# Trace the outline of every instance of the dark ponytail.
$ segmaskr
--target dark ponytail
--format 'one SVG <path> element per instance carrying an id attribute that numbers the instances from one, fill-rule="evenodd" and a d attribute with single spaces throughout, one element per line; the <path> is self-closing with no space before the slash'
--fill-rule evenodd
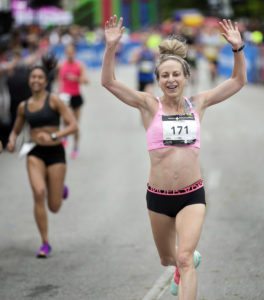
<path id="1" fill-rule="evenodd" d="M 49 78 L 49 74 L 56 68 L 58 61 L 54 54 L 53 53 L 50 53 L 43 55 L 41 59 L 41 64 L 36 65 L 32 67 L 30 73 L 36 69 L 38 69 L 42 70 L 45 74 L 47 79 Z"/>
<path id="2" fill-rule="evenodd" d="M 47 70 L 48 73 L 54 69 L 56 68 L 58 61 L 54 54 L 53 53 L 49 53 L 47 54 L 42 56 L 42 59 L 41 59 L 43 67 Z"/>

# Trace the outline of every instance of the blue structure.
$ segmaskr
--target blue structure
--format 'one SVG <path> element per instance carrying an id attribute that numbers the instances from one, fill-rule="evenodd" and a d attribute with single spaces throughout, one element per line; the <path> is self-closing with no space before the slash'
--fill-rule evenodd
<path id="1" fill-rule="evenodd" d="M 87 67 L 94 68 L 100 67 L 102 64 L 103 56 L 105 47 L 105 43 L 101 43 L 90 45 L 84 42 L 76 45 L 76 58 L 84 63 Z M 127 64 L 131 61 L 132 55 L 135 50 L 141 46 L 139 42 L 131 42 L 125 44 L 121 46 L 120 50 L 117 55 L 118 62 L 123 64 Z M 60 60 L 64 59 L 65 53 L 64 54 L 65 49 L 64 45 L 58 44 L 49 50 Z"/>
<path id="2" fill-rule="evenodd" d="M 259 49 L 257 46 L 250 44 L 246 44 L 244 50 L 246 61 L 248 82 L 253 83 L 257 82 L 258 78 L 258 67 L 257 65 L 260 53 L 259 54 Z M 218 67 L 219 75 L 227 77 L 231 76 L 233 65 L 234 58 L 233 60 L 234 55 L 230 46 L 231 45 L 225 45 L 221 50 L 219 54 L 219 65 Z"/>

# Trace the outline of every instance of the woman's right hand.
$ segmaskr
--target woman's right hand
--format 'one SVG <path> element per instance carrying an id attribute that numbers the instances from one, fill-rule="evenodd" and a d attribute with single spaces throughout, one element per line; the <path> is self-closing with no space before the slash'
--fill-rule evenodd
<path id="1" fill-rule="evenodd" d="M 7 148 L 8 151 L 12 153 L 13 151 L 14 153 L 15 147 L 15 143 L 13 141 L 9 140 L 9 141 L 6 148 Z"/>
<path id="2" fill-rule="evenodd" d="M 125 31 L 125 27 L 121 25 L 123 25 L 123 19 L 121 16 L 118 22 L 117 21 L 117 16 L 115 15 L 113 16 L 111 16 L 109 20 L 106 21 L 105 28 L 105 36 L 106 44 L 111 47 L 112 46 L 116 46 L 119 42 L 121 38 L 124 31 Z"/>

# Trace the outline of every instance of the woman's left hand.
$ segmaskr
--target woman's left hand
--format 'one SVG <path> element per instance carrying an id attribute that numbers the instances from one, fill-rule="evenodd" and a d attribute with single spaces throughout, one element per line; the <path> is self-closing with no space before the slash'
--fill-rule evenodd
<path id="1" fill-rule="evenodd" d="M 243 41 L 242 40 L 241 35 L 238 29 L 237 22 L 234 23 L 234 24 L 229 20 L 223 19 L 223 21 L 221 22 L 219 22 L 219 24 L 222 30 L 221 33 L 227 41 L 231 44 L 233 49 L 237 49 L 241 47 L 243 45 Z"/>

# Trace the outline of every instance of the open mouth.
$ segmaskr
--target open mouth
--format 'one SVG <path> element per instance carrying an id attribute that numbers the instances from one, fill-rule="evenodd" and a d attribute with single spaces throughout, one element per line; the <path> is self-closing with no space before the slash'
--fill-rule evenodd
<path id="1" fill-rule="evenodd" d="M 177 85 L 169 85 L 165 87 L 170 90 L 175 90 L 177 87 Z"/>

